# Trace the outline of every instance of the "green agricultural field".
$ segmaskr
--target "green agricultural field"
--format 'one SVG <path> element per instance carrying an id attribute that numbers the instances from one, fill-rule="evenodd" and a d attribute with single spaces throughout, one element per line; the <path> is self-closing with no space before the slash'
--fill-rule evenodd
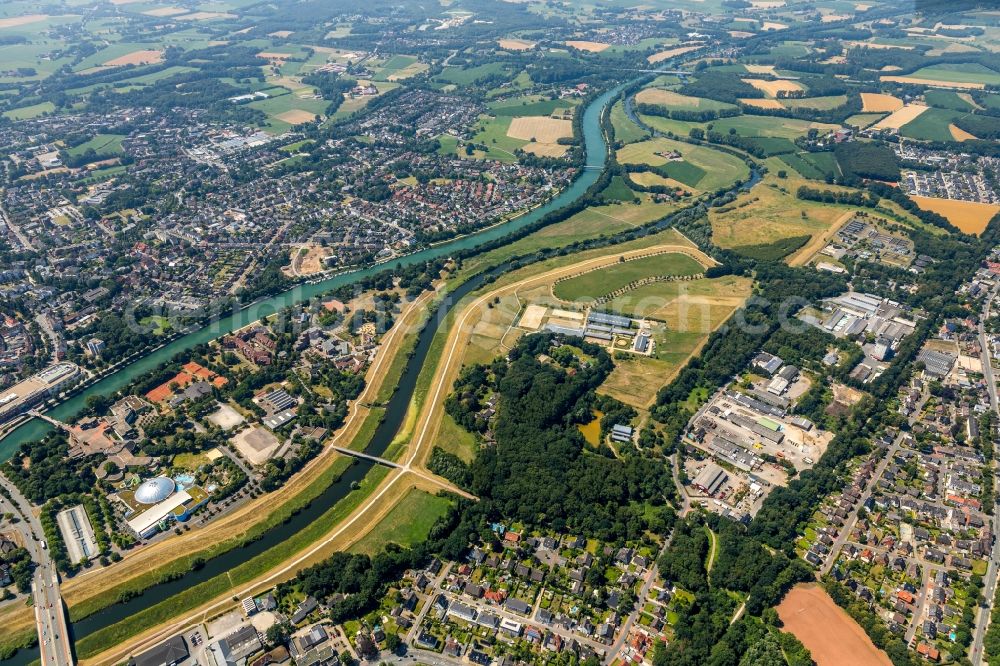
<path id="1" fill-rule="evenodd" d="M 931 108 L 917 116 L 914 120 L 900 128 L 899 135 L 915 139 L 937 141 L 951 141 L 953 138 L 948 126 L 957 118 L 965 114 L 961 112 L 943 109 Z"/>
<path id="2" fill-rule="evenodd" d="M 99 134 L 90 140 L 67 150 L 67 154 L 73 156 L 82 155 L 92 148 L 97 155 L 115 155 L 123 153 L 121 142 L 126 136 L 113 134 Z"/>
<path id="3" fill-rule="evenodd" d="M 609 184 L 600 194 L 606 201 L 615 201 L 626 202 L 631 201 L 636 198 L 636 193 L 631 189 L 622 176 L 618 175 L 613 177 Z"/>
<path id="4" fill-rule="evenodd" d="M 688 255 L 679 253 L 669 253 L 650 256 L 619 263 L 558 282 L 553 287 L 553 294 L 558 298 L 569 301 L 593 299 L 606 295 L 637 280 L 649 277 L 672 276 L 692 276 L 704 272 L 704 267 Z"/>
<path id="5" fill-rule="evenodd" d="M 824 181 L 828 174 L 836 176 L 840 173 L 835 156 L 830 152 L 816 153 L 800 152 L 780 155 L 780 160 L 804 177 Z"/>
<path id="6" fill-rule="evenodd" d="M 535 96 L 524 96 L 515 98 L 498 101 L 487 106 L 494 115 L 515 117 L 528 116 L 544 116 L 551 115 L 554 111 L 572 108 L 579 104 L 579 100 L 571 99 L 546 99 Z"/>
<path id="7" fill-rule="evenodd" d="M 410 547 L 426 539 L 434 523 L 447 512 L 450 502 L 447 498 L 436 496 L 420 490 L 411 489 L 382 520 L 373 527 L 371 531 L 351 547 L 352 552 L 374 555 L 391 542 L 404 547 Z"/>
<path id="8" fill-rule="evenodd" d="M 925 101 L 929 106 L 958 111 L 970 111 L 974 109 L 973 105 L 953 91 L 936 89 L 928 89 L 925 93 Z"/>
<path id="9" fill-rule="evenodd" d="M 793 140 L 806 134 L 810 128 L 815 128 L 822 132 L 835 130 L 839 127 L 833 124 L 813 122 L 790 118 L 783 118 L 772 116 L 762 116 L 743 115 L 734 117 L 720 119 L 712 123 L 715 131 L 727 133 L 731 127 L 741 136 L 754 137 L 779 137 Z"/>
<path id="10" fill-rule="evenodd" d="M 380 80 L 386 80 L 391 76 L 405 69 L 418 61 L 417 57 L 405 55 L 396 55 L 389 59 L 381 66 L 376 78 Z"/>
<path id="11" fill-rule="evenodd" d="M 625 112 L 623 102 L 619 101 L 613 105 L 611 112 L 610 119 L 615 132 L 615 139 L 625 144 L 631 143 L 647 139 L 650 135 L 630 119 Z"/>
<path id="12" fill-rule="evenodd" d="M 487 147 L 487 153 L 490 158 L 505 162 L 512 163 L 518 161 L 514 151 L 526 145 L 527 141 L 506 136 L 512 117 L 508 116 L 500 117 L 481 116 L 480 121 L 472 141 L 476 144 L 481 144 Z"/>
<path id="13" fill-rule="evenodd" d="M 45 113 L 50 113 L 55 110 L 55 106 L 50 102 L 44 102 L 34 105 L 10 110 L 3 113 L 4 116 L 12 120 L 23 120 L 37 117 Z"/>
<path id="14" fill-rule="evenodd" d="M 864 129 L 874 124 L 886 116 L 888 114 L 882 113 L 860 113 L 850 116 L 845 120 L 845 124 L 860 129 Z"/>
<path id="15" fill-rule="evenodd" d="M 806 109 L 829 110 L 843 106 L 848 100 L 847 95 L 836 95 L 832 96 L 793 99 L 785 99 L 780 101 L 785 107 L 795 109 L 805 108 Z"/>
<path id="16" fill-rule="evenodd" d="M 735 109 L 735 105 L 711 99 L 684 95 L 660 88 L 648 87 L 637 93 L 636 101 L 640 103 L 652 104 L 669 110 L 698 111 L 717 111 Z"/>
<path id="17" fill-rule="evenodd" d="M 454 66 L 445 68 L 435 79 L 436 80 L 454 84 L 461 86 L 469 86 L 485 78 L 500 75 L 504 75 L 509 73 L 508 66 L 503 63 L 498 62 L 494 62 L 464 69 L 460 67 Z"/>
<path id="18" fill-rule="evenodd" d="M 713 191 L 731 184 L 737 180 L 746 178 L 749 174 L 749 169 L 743 161 L 732 155 L 704 146 L 698 146 L 662 137 L 646 141 L 630 144 L 618 150 L 618 161 L 627 164 L 647 164 L 653 166 L 664 166 L 670 176 L 691 187 L 705 191 Z M 672 151 L 678 151 L 684 158 L 683 162 L 668 161 L 663 155 Z M 702 172 L 695 183 L 696 169 Z M 686 163 L 689 167 L 680 166 Z"/>
<path id="19" fill-rule="evenodd" d="M 908 75 L 913 78 L 966 83 L 978 83 L 986 85 L 1000 85 L 1000 73 L 977 63 L 945 63 L 922 68 Z"/>

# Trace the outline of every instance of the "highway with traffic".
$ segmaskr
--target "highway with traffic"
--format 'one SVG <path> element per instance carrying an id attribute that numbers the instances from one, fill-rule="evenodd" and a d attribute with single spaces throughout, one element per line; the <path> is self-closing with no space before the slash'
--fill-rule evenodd
<path id="1" fill-rule="evenodd" d="M 42 527 L 36 515 L 32 513 L 28 502 L 8 479 L 0 473 L 0 486 L 6 491 L 0 497 L 0 513 L 9 513 L 20 518 L 17 522 L 12 522 L 12 527 L 19 533 L 22 544 L 29 553 L 36 565 L 32 583 L 32 594 L 42 666 L 70 666 L 74 663 L 72 646 L 65 608 L 59 589 L 59 576 L 46 544 Z"/>

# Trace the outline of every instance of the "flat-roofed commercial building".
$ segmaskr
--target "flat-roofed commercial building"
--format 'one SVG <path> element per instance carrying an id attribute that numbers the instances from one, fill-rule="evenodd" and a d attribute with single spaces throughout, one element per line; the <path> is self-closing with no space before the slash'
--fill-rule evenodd
<path id="1" fill-rule="evenodd" d="M 69 362 L 59 362 L 0 393 L 0 424 L 27 411 L 50 397 L 54 396 L 77 381 L 80 375 L 80 371 L 77 365 Z"/>

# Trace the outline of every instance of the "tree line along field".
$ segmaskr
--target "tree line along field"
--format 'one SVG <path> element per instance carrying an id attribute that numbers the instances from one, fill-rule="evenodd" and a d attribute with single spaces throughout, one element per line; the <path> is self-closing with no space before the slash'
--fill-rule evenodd
<path id="1" fill-rule="evenodd" d="M 553 287 L 553 293 L 556 297 L 566 301 L 580 301 L 605 296 L 638 280 L 653 277 L 680 277 L 698 275 L 704 271 L 704 266 L 687 254 L 676 253 L 654 255 L 622 262 L 613 266 L 592 271 L 557 282 Z"/>

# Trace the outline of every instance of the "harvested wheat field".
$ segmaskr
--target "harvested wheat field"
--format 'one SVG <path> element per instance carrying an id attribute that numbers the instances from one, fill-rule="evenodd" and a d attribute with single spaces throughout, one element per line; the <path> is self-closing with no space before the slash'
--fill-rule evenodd
<path id="1" fill-rule="evenodd" d="M 882 81 L 924 85 L 934 87 L 965 89 L 985 89 L 984 83 L 966 82 L 960 82 L 941 80 L 924 79 L 905 76 L 881 76 Z"/>
<path id="2" fill-rule="evenodd" d="M 860 4 L 855 4 L 855 10 L 861 12 L 867 11 L 872 7 L 870 6 L 872 5 L 859 3 Z"/>
<path id="3" fill-rule="evenodd" d="M 768 80 L 751 78 L 747 78 L 741 80 L 749 84 L 773 98 L 777 98 L 780 92 L 794 92 L 804 90 L 797 82 L 786 80 Z"/>
<path id="4" fill-rule="evenodd" d="M 947 219 L 963 232 L 977 235 L 983 232 L 991 219 L 1000 211 L 1000 205 L 967 201 L 916 196 L 911 196 L 911 198 L 921 209 L 938 213 Z"/>
<path id="5" fill-rule="evenodd" d="M 776 76 L 775 67 L 774 65 L 756 65 L 748 64 L 744 66 L 747 71 L 753 74 L 764 74 Z"/>
<path id="6" fill-rule="evenodd" d="M 232 19 L 237 18 L 237 15 L 224 12 L 219 12 L 201 11 L 177 17 L 180 20 L 191 21 L 221 19 Z"/>
<path id="7" fill-rule="evenodd" d="M 805 646 L 818 666 L 840 666 L 844 664 L 855 666 L 890 666 L 891 662 L 886 654 L 875 646 L 862 629 L 844 610 L 840 608 L 817 583 L 797 585 L 787 594 L 777 610 L 786 630 L 796 636 Z"/>
<path id="8" fill-rule="evenodd" d="M 683 46 L 670 49 L 659 52 L 652 55 L 647 58 L 648 62 L 655 63 L 687 53 L 701 48 L 701 45 L 690 45 L 688 46 Z"/>
<path id="9" fill-rule="evenodd" d="M 271 33 L 270 32 L 268 36 L 284 39 L 294 34 L 293 31 L 284 30 L 280 30 Z"/>
<path id="10" fill-rule="evenodd" d="M 120 66 L 133 65 L 152 64 L 162 62 L 163 58 L 163 51 L 157 50 L 138 50 L 108 61 L 103 64 L 106 66 L 113 67 Z"/>
<path id="11" fill-rule="evenodd" d="M 739 39 L 752 37 L 756 34 L 754 33 L 743 31 L 737 31 L 728 31 L 728 33 L 731 37 Z"/>
<path id="12" fill-rule="evenodd" d="M 740 98 L 739 102 L 748 106 L 751 106 L 763 109 L 782 109 L 786 108 L 776 99 L 750 98 Z"/>
<path id="13" fill-rule="evenodd" d="M 189 10 L 182 8 L 170 6 L 172 7 L 162 7 L 142 12 L 145 15 L 155 17 L 169 17 L 187 13 Z"/>
<path id="14" fill-rule="evenodd" d="M 903 101 L 892 95 L 873 93 L 861 93 L 863 105 L 863 112 L 896 112 L 904 106 Z"/>
<path id="15" fill-rule="evenodd" d="M 908 104 L 893 113 L 877 123 L 873 128 L 878 130 L 885 129 L 898 129 L 909 123 L 928 110 L 929 107 L 918 104 Z"/>
<path id="16" fill-rule="evenodd" d="M 828 14 L 821 17 L 821 22 L 827 23 L 845 20 L 851 18 L 851 17 L 847 15 L 832 14 Z"/>
<path id="17" fill-rule="evenodd" d="M 562 157 L 568 151 L 569 146 L 553 143 L 547 143 L 531 142 L 522 147 L 523 151 L 543 157 Z"/>
<path id="18" fill-rule="evenodd" d="M 671 91 L 658 88 L 647 88 L 638 92 L 635 97 L 635 100 L 640 103 L 653 104 L 667 106 L 676 106 L 694 108 L 699 108 L 704 100 L 700 98 L 687 96 Z"/>
<path id="19" fill-rule="evenodd" d="M 789 27 L 785 24 L 776 22 L 767 21 L 763 23 L 762 28 L 763 31 L 777 31 L 786 29 Z"/>
<path id="20" fill-rule="evenodd" d="M 293 109 L 276 115 L 275 118 L 281 121 L 294 125 L 312 121 L 316 118 L 316 114 L 306 111 L 298 109 Z"/>
<path id="21" fill-rule="evenodd" d="M 979 138 L 953 124 L 949 124 L 948 127 L 951 137 L 957 141 L 975 140 Z"/>
<path id="22" fill-rule="evenodd" d="M 610 44 L 598 42 L 574 40 L 572 41 L 567 41 L 564 43 L 568 46 L 579 50 L 591 52 L 600 52 L 605 50 L 610 47 Z"/>
<path id="23" fill-rule="evenodd" d="M 786 4 L 784 0 L 751 0 L 751 6 L 756 9 L 774 9 L 782 7 Z"/>
<path id="24" fill-rule="evenodd" d="M 526 116 L 513 118 L 507 132 L 508 137 L 525 140 L 532 140 L 541 143 L 556 143 L 559 138 L 572 136 L 572 121 L 568 120 L 554 119 L 547 116 Z"/>
<path id="25" fill-rule="evenodd" d="M 498 45 L 503 49 L 513 51 L 520 51 L 529 50 L 535 46 L 535 43 L 527 40 L 515 39 L 508 38 L 498 40 Z"/>
<path id="26" fill-rule="evenodd" d="M 49 15 L 39 14 L 32 14 L 30 15 L 24 15 L 10 18 L 0 19 L 0 28 L 7 28 L 20 26 L 43 21 L 51 17 Z"/>

